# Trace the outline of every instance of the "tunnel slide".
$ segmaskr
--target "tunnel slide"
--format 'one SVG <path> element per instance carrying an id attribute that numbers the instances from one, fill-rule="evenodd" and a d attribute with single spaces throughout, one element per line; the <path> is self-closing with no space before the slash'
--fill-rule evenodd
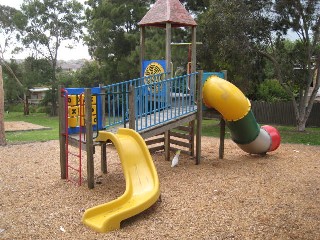
<path id="1" fill-rule="evenodd" d="M 230 129 L 232 140 L 244 151 L 251 154 L 264 154 L 267 152 L 274 151 L 279 147 L 281 139 L 279 132 L 274 127 L 266 125 L 260 127 L 255 118 L 252 111 L 250 102 L 240 90 L 236 86 L 229 82 L 216 76 L 208 77 L 203 86 L 203 100 L 205 105 L 209 108 L 214 108 L 221 113 L 226 122 L 227 127 Z"/>

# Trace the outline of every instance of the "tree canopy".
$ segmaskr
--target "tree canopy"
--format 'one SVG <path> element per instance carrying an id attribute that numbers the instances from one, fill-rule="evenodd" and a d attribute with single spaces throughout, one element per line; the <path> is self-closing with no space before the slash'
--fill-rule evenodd
<path id="1" fill-rule="evenodd" d="M 56 77 L 58 54 L 58 50 L 61 46 L 61 42 L 68 40 L 78 41 L 81 37 L 83 24 L 83 17 L 82 12 L 83 8 L 82 4 L 74 0 L 48 0 L 44 1 L 38 0 L 24 0 L 21 10 L 26 19 L 25 27 L 20 29 L 22 36 L 22 41 L 25 47 L 33 50 L 35 58 L 44 58 L 51 62 L 52 76 L 50 77 L 51 81 L 51 104 L 52 108 L 51 115 L 57 115 L 57 110 L 56 100 L 57 98 L 57 82 Z"/>

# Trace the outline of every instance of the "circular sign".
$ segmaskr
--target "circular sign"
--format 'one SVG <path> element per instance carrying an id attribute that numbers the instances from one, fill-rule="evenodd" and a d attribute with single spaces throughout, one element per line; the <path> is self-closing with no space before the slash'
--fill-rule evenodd
<path id="1" fill-rule="evenodd" d="M 155 92 L 158 93 L 158 91 L 162 89 L 162 86 L 159 84 L 153 84 L 159 82 L 163 79 L 163 74 L 160 73 L 164 73 L 164 69 L 159 63 L 155 62 L 151 62 L 146 68 L 144 72 L 144 76 L 145 76 L 144 80 L 145 84 L 152 84 L 149 88 L 148 86 L 149 91 Z"/>

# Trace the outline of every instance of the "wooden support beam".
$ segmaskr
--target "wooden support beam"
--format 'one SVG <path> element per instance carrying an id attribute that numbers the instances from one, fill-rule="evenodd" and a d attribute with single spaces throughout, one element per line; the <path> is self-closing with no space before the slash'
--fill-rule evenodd
<path id="1" fill-rule="evenodd" d="M 66 179 L 67 177 L 66 173 L 67 175 L 66 156 L 66 119 L 65 104 L 65 100 L 62 94 L 62 89 L 64 88 L 60 85 L 58 88 L 58 94 L 59 114 L 59 134 L 60 154 L 60 163 L 61 179 Z"/>
<path id="2" fill-rule="evenodd" d="M 195 138 L 195 120 L 194 120 L 190 122 L 189 125 L 190 129 L 189 136 L 189 143 L 191 144 L 190 149 L 190 155 L 193 156 L 194 156 L 195 152 L 194 150 L 195 148 L 195 140 L 194 142 Z"/>
<path id="3" fill-rule="evenodd" d="M 224 157 L 224 150 L 225 134 L 225 125 L 226 125 L 225 121 L 221 115 L 220 120 L 220 135 L 219 152 L 219 159 L 223 159 Z M 222 72 L 224 73 L 224 79 L 227 80 L 227 70 L 223 70 Z"/>
<path id="4" fill-rule="evenodd" d="M 103 88 L 104 85 L 103 84 L 99 84 L 100 90 L 101 95 L 99 96 L 101 101 L 101 108 L 102 122 L 102 126 L 105 126 L 106 124 L 106 111 L 105 113 L 106 106 L 105 95 L 106 97 L 105 92 L 106 92 L 105 88 Z"/>
<path id="5" fill-rule="evenodd" d="M 143 26 L 141 27 L 140 28 L 140 77 L 143 77 L 144 75 L 144 73 L 142 71 L 143 62 L 145 58 L 145 34 L 146 36 L 145 31 L 145 27 Z"/>
<path id="6" fill-rule="evenodd" d="M 160 145 L 162 146 L 157 146 L 149 148 L 150 153 L 153 153 L 159 151 L 164 150 L 164 145 Z"/>
<path id="7" fill-rule="evenodd" d="M 92 120 L 92 110 L 91 93 L 91 89 L 86 87 L 85 92 L 85 116 L 86 136 L 86 141 L 87 161 L 87 174 L 88 188 L 90 189 L 94 188 L 94 167 L 93 156 L 94 152 L 93 141 L 92 135 L 93 137 Z"/>
<path id="8" fill-rule="evenodd" d="M 102 143 L 101 144 L 101 172 L 103 173 L 107 173 L 107 158 L 106 147 L 106 143 L 104 142 Z"/>
<path id="9" fill-rule="evenodd" d="M 202 82 L 203 70 L 199 71 L 199 75 L 197 81 L 197 120 L 196 139 L 196 164 L 198 164 L 200 163 L 201 155 L 201 141 L 202 123 Z"/>
<path id="10" fill-rule="evenodd" d="M 165 156 L 165 160 L 168 161 L 170 160 L 170 131 L 168 130 L 167 129 L 164 133 L 164 144 Z"/>

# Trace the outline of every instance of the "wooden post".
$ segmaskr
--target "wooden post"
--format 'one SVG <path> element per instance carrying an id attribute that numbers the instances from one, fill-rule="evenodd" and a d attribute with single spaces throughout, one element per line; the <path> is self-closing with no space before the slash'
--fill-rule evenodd
<path id="1" fill-rule="evenodd" d="M 221 115 L 220 120 L 220 135 L 219 152 L 219 159 L 223 159 L 224 157 L 224 149 L 225 133 L 225 125 L 226 125 L 225 121 Z M 224 73 L 224 79 L 227 80 L 227 71 L 225 70 L 221 71 Z"/>
<path id="2" fill-rule="evenodd" d="M 135 130 L 135 101 L 136 103 L 135 96 L 135 90 L 133 85 L 130 85 L 129 90 L 129 128 Z"/>
<path id="3" fill-rule="evenodd" d="M 60 154 L 60 163 L 61 179 L 66 179 L 67 177 L 66 173 L 67 175 L 66 156 L 66 135 L 68 130 L 66 128 L 66 116 L 67 112 L 65 110 L 66 104 L 64 96 L 64 93 L 62 92 L 63 88 L 61 85 L 58 88 L 58 94 L 59 114 L 59 134 Z"/>
<path id="4" fill-rule="evenodd" d="M 106 119 L 105 108 L 106 106 L 105 95 L 106 97 L 105 92 L 106 92 L 105 88 L 103 88 L 104 85 L 103 84 L 99 84 L 101 96 L 100 94 L 101 103 L 101 107 L 102 121 L 102 126 L 105 126 L 106 124 Z"/>
<path id="5" fill-rule="evenodd" d="M 194 120 L 190 122 L 189 121 L 190 133 L 190 155 L 193 156 L 194 156 L 195 153 L 194 149 L 195 145 L 194 139 L 195 141 L 195 136 L 194 138 L 195 132 L 195 120 Z"/>
<path id="6" fill-rule="evenodd" d="M 145 27 L 143 26 L 141 27 L 140 28 L 140 77 L 143 77 L 144 75 L 143 70 L 142 72 L 142 67 L 145 56 Z"/>
<path id="7" fill-rule="evenodd" d="M 102 143 L 101 144 L 101 172 L 103 173 L 107 173 L 107 158 L 106 147 L 106 143 L 104 142 Z"/>
<path id="8" fill-rule="evenodd" d="M 93 156 L 94 152 L 93 141 L 92 117 L 92 110 L 91 93 L 91 89 L 86 87 L 85 92 L 85 116 L 86 136 L 86 142 L 87 162 L 87 174 L 88 188 L 90 189 L 94 188 L 94 167 Z"/>
<path id="9" fill-rule="evenodd" d="M 6 144 L 5 130 L 4 123 L 4 89 L 2 73 L 2 68 L 0 65 L 0 146 L 5 146 Z"/>
<path id="10" fill-rule="evenodd" d="M 102 123 L 103 128 L 106 124 L 105 105 L 106 107 L 105 100 L 105 93 L 106 91 L 104 87 L 103 89 L 103 84 L 99 84 L 100 90 L 101 96 L 100 94 L 101 105 Z M 107 173 L 107 162 L 106 147 L 106 143 L 102 142 L 100 146 L 101 148 L 101 172 L 103 173 Z"/>
<path id="11" fill-rule="evenodd" d="M 221 115 L 220 120 L 220 136 L 219 153 L 219 159 L 223 159 L 224 157 L 224 148 L 225 132 L 225 121 Z"/>
<path id="12" fill-rule="evenodd" d="M 170 160 L 170 131 L 168 130 L 164 132 L 164 146 L 165 156 L 165 160 L 168 161 Z"/>
<path id="13" fill-rule="evenodd" d="M 167 21 L 166 26 L 166 71 L 169 72 L 171 68 L 171 39 L 172 33 L 171 35 L 172 28 L 171 23 L 168 23 Z M 171 78 L 173 73 L 170 73 L 170 78 Z"/>
<path id="14" fill-rule="evenodd" d="M 172 32 L 172 28 L 171 23 L 167 22 L 166 25 L 166 71 L 170 73 L 168 77 L 170 78 L 174 75 L 173 74 L 171 71 L 171 44 Z M 164 140 L 165 156 L 165 160 L 169 161 L 170 159 L 170 134 L 169 130 L 168 130 L 164 132 Z M 168 105 L 171 101 L 170 95 L 170 91 L 169 84 L 167 84 L 166 95 L 166 101 Z"/>
<path id="15" fill-rule="evenodd" d="M 198 164 L 200 163 L 201 155 L 201 142 L 202 124 L 202 80 L 203 72 L 202 69 L 199 73 L 197 81 L 197 120 L 196 139 L 196 164 Z"/>
<path id="16" fill-rule="evenodd" d="M 196 72 L 196 44 L 197 46 L 196 39 L 196 27 L 194 27 L 196 26 L 192 27 L 192 47 L 191 64 L 191 72 Z"/>

